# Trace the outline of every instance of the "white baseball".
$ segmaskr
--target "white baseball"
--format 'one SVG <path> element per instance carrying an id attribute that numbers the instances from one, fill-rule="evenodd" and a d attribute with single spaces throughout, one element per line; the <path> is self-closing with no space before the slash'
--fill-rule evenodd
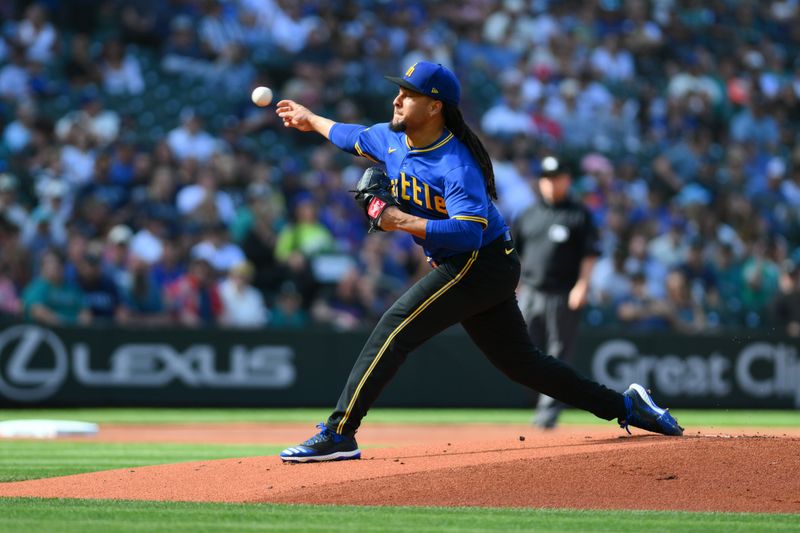
<path id="1" fill-rule="evenodd" d="M 273 94 L 271 89 L 263 86 L 259 86 L 254 89 L 251 95 L 251 99 L 255 105 L 262 107 L 266 106 L 270 104 L 272 100 Z"/>

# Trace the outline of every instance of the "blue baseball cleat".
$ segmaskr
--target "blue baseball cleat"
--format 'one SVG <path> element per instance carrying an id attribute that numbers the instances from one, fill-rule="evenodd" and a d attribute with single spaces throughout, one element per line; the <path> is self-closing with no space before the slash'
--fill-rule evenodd
<path id="1" fill-rule="evenodd" d="M 280 452 L 280 458 L 285 462 L 316 462 L 360 459 L 361 455 L 356 440 L 352 437 L 339 434 L 329 429 L 323 422 L 316 426 L 320 432 L 298 446 L 290 447 Z"/>
<path id="2" fill-rule="evenodd" d="M 624 428 L 630 435 L 629 425 L 652 432 L 672 436 L 683 436 L 683 429 L 667 409 L 661 409 L 656 405 L 646 389 L 638 384 L 633 383 L 623 394 L 626 411 L 626 419 L 619 419 L 620 427 Z"/>

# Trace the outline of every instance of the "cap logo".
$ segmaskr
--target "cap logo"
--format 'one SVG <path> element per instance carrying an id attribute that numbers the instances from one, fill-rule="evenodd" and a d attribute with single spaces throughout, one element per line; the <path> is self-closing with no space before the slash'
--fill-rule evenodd
<path id="1" fill-rule="evenodd" d="M 434 94 L 439 94 L 438 88 L 437 90 L 435 87 L 431 89 L 431 93 Z"/>
<path id="2" fill-rule="evenodd" d="M 542 170 L 547 172 L 551 172 L 557 170 L 559 165 L 557 160 L 553 157 L 549 156 L 542 161 Z"/>
<path id="3" fill-rule="evenodd" d="M 407 78 L 410 77 L 413 73 L 418 63 L 416 63 L 409 67 L 405 74 L 406 79 Z"/>

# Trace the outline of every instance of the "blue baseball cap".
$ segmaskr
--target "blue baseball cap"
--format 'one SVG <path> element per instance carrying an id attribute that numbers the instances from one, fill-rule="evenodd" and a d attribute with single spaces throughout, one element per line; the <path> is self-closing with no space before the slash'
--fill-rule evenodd
<path id="1" fill-rule="evenodd" d="M 460 83 L 452 71 L 440 64 L 424 61 L 419 61 L 407 69 L 403 77 L 384 76 L 390 81 L 400 86 L 410 90 L 453 105 L 458 105 L 460 101 L 461 89 Z"/>

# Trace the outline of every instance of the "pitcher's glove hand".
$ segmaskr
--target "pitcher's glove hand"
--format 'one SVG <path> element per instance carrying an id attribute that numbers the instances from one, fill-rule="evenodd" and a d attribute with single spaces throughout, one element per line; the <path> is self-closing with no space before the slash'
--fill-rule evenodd
<path id="1" fill-rule="evenodd" d="M 400 207 L 400 203 L 392 194 L 392 183 L 385 171 L 379 167 L 370 167 L 364 173 L 353 191 L 355 200 L 362 207 L 369 221 L 369 233 L 383 231 L 380 227 L 380 218 L 386 208 L 393 206 Z"/>

